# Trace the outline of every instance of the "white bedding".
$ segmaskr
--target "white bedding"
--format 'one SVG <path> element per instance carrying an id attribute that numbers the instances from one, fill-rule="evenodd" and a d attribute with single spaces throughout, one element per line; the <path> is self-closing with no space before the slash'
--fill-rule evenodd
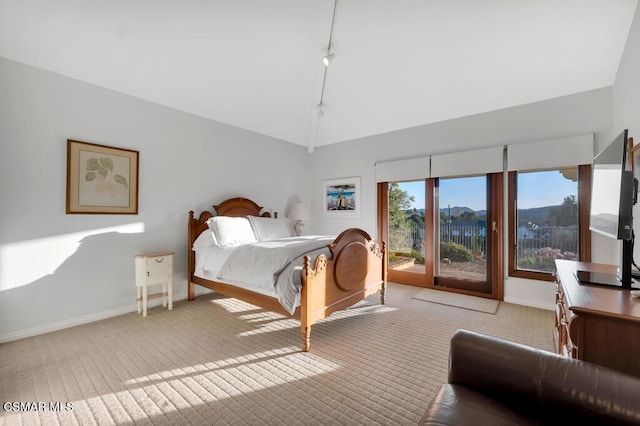
<path id="1" fill-rule="evenodd" d="M 195 275 L 204 278 L 237 286 L 266 295 L 275 297 L 289 313 L 293 313 L 300 303 L 300 294 L 302 259 L 305 254 L 310 256 L 313 261 L 319 254 L 330 255 L 327 245 L 333 242 L 335 237 L 329 236 L 303 236 L 251 243 L 235 247 L 212 247 L 196 251 L 196 262 Z"/>

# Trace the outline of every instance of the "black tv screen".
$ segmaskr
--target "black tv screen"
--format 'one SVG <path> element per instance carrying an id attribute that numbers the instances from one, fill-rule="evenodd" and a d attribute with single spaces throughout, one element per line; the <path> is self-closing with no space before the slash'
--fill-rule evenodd
<path id="1" fill-rule="evenodd" d="M 627 129 L 620 134 L 608 146 L 595 157 L 593 162 L 590 221 L 590 229 L 611 238 L 622 240 L 630 240 L 632 235 L 633 181 L 633 173 L 626 170 L 627 143 Z"/>

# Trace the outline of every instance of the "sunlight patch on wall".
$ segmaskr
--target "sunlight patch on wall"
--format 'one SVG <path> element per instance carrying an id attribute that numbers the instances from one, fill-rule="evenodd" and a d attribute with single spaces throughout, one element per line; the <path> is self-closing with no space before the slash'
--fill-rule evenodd
<path id="1" fill-rule="evenodd" d="M 75 253 L 85 237 L 108 233 L 144 233 L 144 222 L 134 223 L 73 233 L 0 245 L 0 291 L 3 291 L 27 285 L 55 272 L 67 259 Z"/>

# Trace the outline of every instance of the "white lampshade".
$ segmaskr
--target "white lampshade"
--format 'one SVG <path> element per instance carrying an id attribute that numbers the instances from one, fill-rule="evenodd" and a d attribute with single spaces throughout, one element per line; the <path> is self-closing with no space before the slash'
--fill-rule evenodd
<path id="1" fill-rule="evenodd" d="M 289 218 L 295 220 L 300 220 L 304 221 L 309 220 L 309 215 L 307 210 L 304 204 L 300 202 L 299 202 L 295 204 L 294 204 L 291 209 L 288 215 Z"/>

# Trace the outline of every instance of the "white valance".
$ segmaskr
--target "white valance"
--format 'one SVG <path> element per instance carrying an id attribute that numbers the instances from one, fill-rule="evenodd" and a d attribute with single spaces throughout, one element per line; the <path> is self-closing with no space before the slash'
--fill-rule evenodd
<path id="1" fill-rule="evenodd" d="M 425 179 L 429 177 L 430 173 L 430 157 L 420 157 L 376 163 L 376 182 L 399 182 Z"/>
<path id="2" fill-rule="evenodd" d="M 478 175 L 503 171 L 504 155 L 504 146 L 494 147 L 465 151 L 435 155 L 431 157 L 431 177 L 452 177 Z"/>
<path id="3" fill-rule="evenodd" d="M 594 134 L 586 134 L 577 136 L 536 142 L 508 145 L 507 163 L 509 171 L 544 169 L 558 168 L 588 164 L 592 164 L 594 153 Z"/>

